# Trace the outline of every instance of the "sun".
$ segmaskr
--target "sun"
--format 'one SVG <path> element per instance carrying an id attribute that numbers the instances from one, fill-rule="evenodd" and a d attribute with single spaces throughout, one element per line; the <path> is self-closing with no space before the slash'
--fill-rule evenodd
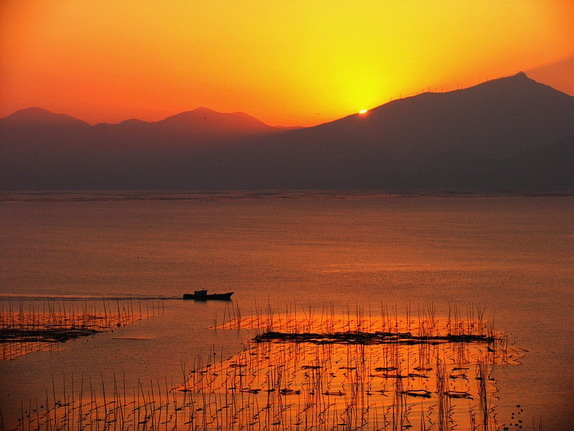
<path id="1" fill-rule="evenodd" d="M 362 115 L 366 114 L 368 111 L 369 110 L 363 109 L 359 111 L 359 114 Z"/>

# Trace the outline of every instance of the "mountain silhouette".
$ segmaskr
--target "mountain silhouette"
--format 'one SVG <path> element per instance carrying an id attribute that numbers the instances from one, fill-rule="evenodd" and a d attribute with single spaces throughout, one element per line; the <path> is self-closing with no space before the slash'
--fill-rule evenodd
<path id="1" fill-rule="evenodd" d="M 230 135 L 247 135 L 268 133 L 274 130 L 274 128 L 253 117 L 241 112 L 231 113 L 219 113 L 207 108 L 197 108 L 195 110 L 181 113 L 167 118 L 154 124 L 169 130 L 174 130 L 179 129 L 183 131 L 191 131 L 198 133 L 210 134 L 219 136 Z"/>
<path id="2" fill-rule="evenodd" d="M 560 190 L 574 188 L 574 176 L 570 174 L 574 144 L 574 98 L 520 74 L 490 81 L 470 88 L 444 93 L 426 93 L 390 102 L 361 115 L 356 114 L 313 127 L 293 129 L 272 127 L 244 113 L 223 114 L 203 107 L 155 122 L 129 120 L 116 124 L 100 124 L 93 126 L 71 117 L 33 108 L 22 110 L 0 120 L 0 188 L 6 189 L 382 189 L 402 191 L 443 190 Z"/>
<path id="3" fill-rule="evenodd" d="M 377 143 L 392 155 L 403 159 L 417 159 L 435 155 L 439 152 L 464 151 L 487 157 L 506 157 L 539 146 L 541 141 L 552 141 L 566 136 L 574 132 L 574 98 L 530 79 L 523 72 L 513 76 L 490 81 L 467 89 L 443 93 L 429 93 L 394 101 L 371 110 L 366 116 L 354 115 L 332 122 L 324 127 L 351 132 L 364 139 Z"/>
<path id="4" fill-rule="evenodd" d="M 0 124 L 5 127 L 8 126 L 26 128 L 37 127 L 76 126 L 78 127 L 89 126 L 88 123 L 67 115 L 61 114 L 56 114 L 44 109 L 36 107 L 31 107 L 20 110 L 4 118 L 0 119 Z"/>

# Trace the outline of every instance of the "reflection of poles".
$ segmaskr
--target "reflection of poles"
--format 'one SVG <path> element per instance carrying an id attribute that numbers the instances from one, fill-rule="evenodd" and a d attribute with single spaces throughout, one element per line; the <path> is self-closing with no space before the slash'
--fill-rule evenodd
<path id="1" fill-rule="evenodd" d="M 447 377 L 445 367 L 439 356 L 437 354 L 436 367 L 436 391 L 438 399 L 438 423 L 439 431 L 445 431 L 449 429 L 449 411 L 450 409 L 449 400 L 446 395 L 447 389 L 445 386 Z"/>
<path id="2" fill-rule="evenodd" d="M 92 396 L 86 415 L 83 408 L 84 375 L 76 392 L 72 376 L 71 399 L 68 379 L 64 376 L 64 404 L 57 402 L 53 383 L 54 401 L 48 399 L 46 417 L 29 417 L 25 401 L 22 405 L 23 414 L 19 430 L 38 429 L 55 430 L 54 424 L 58 421 L 61 431 L 80 430 L 156 430 L 184 428 L 192 430 L 213 429 L 287 429 L 300 428 L 331 429 L 343 423 L 349 428 L 390 429 L 396 430 L 412 424 L 426 430 L 429 424 L 436 423 L 435 429 L 447 430 L 470 420 L 470 427 L 474 431 L 491 428 L 495 422 L 495 414 L 489 398 L 488 365 L 501 359 L 490 353 L 486 353 L 487 343 L 444 341 L 437 344 L 430 340 L 416 342 L 412 345 L 405 333 L 381 344 L 369 344 L 367 333 L 383 327 L 387 319 L 401 331 L 409 328 L 413 336 L 443 332 L 446 328 L 437 324 L 432 309 L 426 309 L 417 317 L 410 314 L 406 320 L 395 313 L 386 314 L 381 306 L 381 318 L 374 320 L 357 307 L 354 317 L 348 309 L 342 319 L 326 310 L 321 317 L 307 309 L 299 322 L 293 322 L 294 308 L 287 308 L 289 315 L 264 316 L 260 309 L 258 318 L 245 317 L 241 322 L 225 323 L 225 327 L 243 326 L 264 329 L 272 326 L 279 331 L 286 327 L 303 336 L 305 331 L 318 332 L 331 328 L 331 335 L 344 329 L 351 330 L 351 337 L 331 342 L 251 342 L 232 358 L 224 360 L 222 351 L 217 363 L 214 348 L 195 358 L 191 374 L 181 363 L 183 381 L 178 390 L 170 390 L 167 380 L 153 379 L 144 386 L 138 379 L 138 387 L 134 388 L 133 401 L 128 402 L 124 372 L 122 396 L 119 380 L 113 375 L 113 396 L 106 390 L 102 375 L 102 391 L 90 387 Z M 477 369 L 477 388 L 472 383 L 474 402 L 469 401 L 468 416 L 462 418 L 460 406 L 467 401 L 452 401 L 451 397 L 470 399 L 469 383 L 461 365 L 465 360 L 467 365 L 482 363 L 483 370 Z M 481 325 L 458 321 L 456 326 L 467 331 L 478 331 Z M 429 401 L 410 398 L 431 396 L 431 389 L 435 384 L 436 392 Z M 430 374 L 432 361 L 436 364 L 435 382 Z"/>
<path id="3" fill-rule="evenodd" d="M 486 370 L 486 365 L 483 363 L 478 363 L 476 369 L 477 375 L 476 375 L 478 390 L 479 403 L 482 420 L 483 430 L 486 431 L 488 430 L 489 420 L 489 408 L 487 394 L 487 380 L 488 376 Z"/>

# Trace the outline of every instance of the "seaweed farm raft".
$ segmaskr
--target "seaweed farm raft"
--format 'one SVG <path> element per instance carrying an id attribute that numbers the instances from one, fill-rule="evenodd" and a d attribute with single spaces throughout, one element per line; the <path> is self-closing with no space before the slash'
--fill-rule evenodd
<path id="1" fill-rule="evenodd" d="M 107 300 L 82 302 L 61 300 L 45 299 L 37 301 L 8 301 L 0 305 L 0 343 L 1 349 L 0 360 L 12 360 L 37 351 L 50 351 L 60 349 L 62 343 L 82 337 L 91 336 L 101 332 L 132 324 L 138 321 L 159 313 L 162 309 L 162 305 L 148 302 L 142 305 L 140 301 L 123 300 L 111 301 Z"/>

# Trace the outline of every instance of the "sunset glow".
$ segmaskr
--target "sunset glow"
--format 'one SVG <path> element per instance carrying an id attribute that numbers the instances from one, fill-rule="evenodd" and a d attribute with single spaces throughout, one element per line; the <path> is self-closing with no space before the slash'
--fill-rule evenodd
<path id="1" fill-rule="evenodd" d="M 358 111 L 361 106 L 377 106 L 390 100 L 430 90 L 445 91 L 556 62 L 574 56 L 574 3 L 563 0 L 530 0 L 462 2 L 449 1 L 365 1 L 358 5 L 347 1 L 295 1 L 223 0 L 212 2 L 169 1 L 35 0 L 6 0 L 0 7 L 0 116 L 4 116 L 24 107 L 37 106 L 72 115 L 90 122 L 116 122 L 135 117 L 149 121 L 201 106 L 224 112 L 244 111 L 270 124 L 313 125 Z"/>
<path id="2" fill-rule="evenodd" d="M 196 431 L 485 430 L 574 430 L 574 362 L 572 357 L 574 286 L 572 255 L 574 205 L 574 0 L 0 0 L 0 430 Z"/>

